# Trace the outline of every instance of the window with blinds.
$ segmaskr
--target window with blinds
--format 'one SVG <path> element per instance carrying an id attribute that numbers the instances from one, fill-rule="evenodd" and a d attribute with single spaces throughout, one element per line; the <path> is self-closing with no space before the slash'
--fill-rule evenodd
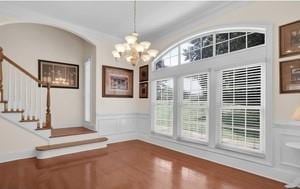
<path id="1" fill-rule="evenodd" d="M 155 81 L 155 89 L 154 110 L 154 132 L 161 134 L 168 135 L 172 135 L 173 131 L 173 112 L 174 94 L 173 83 L 173 79 L 162 79 L 164 80 L 159 80 Z"/>
<path id="2" fill-rule="evenodd" d="M 188 139 L 204 141 L 208 141 L 208 73 L 201 73 L 197 74 L 191 75 L 183 77 L 183 85 L 181 109 L 181 138 Z"/>
<path id="3" fill-rule="evenodd" d="M 262 86 L 263 80 L 262 65 L 252 65 L 248 66 L 223 70 L 221 72 L 221 97 L 222 95 L 221 102 L 221 138 L 220 142 L 225 145 L 236 147 L 240 147 L 257 151 L 262 151 L 262 130 L 264 126 L 262 118 L 263 108 L 263 92 Z"/>

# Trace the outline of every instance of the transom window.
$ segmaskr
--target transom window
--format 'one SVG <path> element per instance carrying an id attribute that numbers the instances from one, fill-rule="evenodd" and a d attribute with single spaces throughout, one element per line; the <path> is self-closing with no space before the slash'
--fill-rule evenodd
<path id="1" fill-rule="evenodd" d="M 192 63 L 200 61 L 204 59 L 225 54 L 230 53 L 252 47 L 263 45 L 265 44 L 265 34 L 257 32 L 235 31 L 237 32 L 217 32 L 196 37 L 190 40 L 184 42 L 175 47 L 166 53 L 154 63 L 155 70 L 163 69 L 163 68 L 176 66 L 182 64 Z"/>

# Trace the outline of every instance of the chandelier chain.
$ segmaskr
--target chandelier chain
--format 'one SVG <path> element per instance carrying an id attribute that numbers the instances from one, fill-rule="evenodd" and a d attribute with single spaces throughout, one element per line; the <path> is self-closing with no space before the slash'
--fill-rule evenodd
<path id="1" fill-rule="evenodd" d="M 134 33 L 136 33 L 136 0 L 134 0 L 134 27 L 133 30 L 134 28 Z"/>

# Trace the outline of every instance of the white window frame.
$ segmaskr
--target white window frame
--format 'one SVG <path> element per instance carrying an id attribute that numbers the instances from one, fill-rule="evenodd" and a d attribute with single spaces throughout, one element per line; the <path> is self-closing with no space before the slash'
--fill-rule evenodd
<path id="1" fill-rule="evenodd" d="M 209 71 L 209 99 L 209 139 L 208 143 L 204 143 L 193 145 L 194 141 L 185 141 L 181 140 L 178 134 L 180 134 L 178 129 L 179 120 L 174 120 L 174 130 L 176 131 L 172 137 L 168 137 L 171 141 L 192 147 L 199 148 L 230 156 L 232 156 L 269 165 L 272 160 L 272 140 L 271 135 L 265 133 L 271 133 L 272 117 L 272 97 L 273 93 L 272 88 L 273 42 L 273 25 L 254 25 L 250 26 L 241 25 L 237 26 L 228 26 L 225 28 L 216 27 L 210 30 L 189 37 L 174 44 L 161 53 L 162 55 L 175 47 L 188 40 L 199 37 L 199 35 L 206 35 L 212 32 L 216 32 L 218 33 L 242 30 L 240 31 L 265 33 L 265 44 L 232 52 L 219 55 L 189 64 L 183 64 L 173 67 L 168 67 L 163 69 L 155 70 L 155 63 L 161 57 L 159 56 L 149 65 L 153 68 L 150 77 L 150 81 L 156 80 L 162 78 L 174 78 L 174 94 L 180 95 L 180 86 L 175 86 L 180 84 L 180 77 L 189 74 L 195 74 L 200 72 Z M 218 102 L 216 102 L 217 96 L 216 92 L 217 88 L 216 84 L 218 71 L 228 68 L 236 66 L 251 65 L 249 64 L 261 63 L 265 64 L 265 92 L 262 97 L 265 99 L 265 116 L 265 123 L 264 133 L 260 134 L 266 139 L 261 141 L 263 146 L 265 146 L 265 151 L 261 153 L 245 150 L 230 148 L 218 145 L 218 120 L 216 120 L 218 106 L 217 108 Z M 180 115 L 178 105 L 174 105 L 174 112 L 178 118 Z M 153 116 L 151 116 L 151 126 L 153 129 Z M 153 108 L 151 104 L 151 115 L 153 115 Z M 154 90 L 151 88 L 150 97 Z M 177 103 L 178 95 L 174 101 Z M 151 132 L 154 136 L 157 134 Z M 181 53 L 179 48 L 179 50 L 179 56 Z M 167 138 L 163 136 L 161 139 Z M 231 60 L 235 60 L 232 63 Z"/>
<path id="2" fill-rule="evenodd" d="M 265 133 L 265 129 L 266 127 L 265 122 L 266 116 L 265 118 L 266 112 L 266 101 L 265 96 L 266 90 L 265 92 L 266 84 L 266 63 L 255 63 L 253 64 L 244 65 L 240 66 L 236 66 L 220 70 L 218 73 L 217 78 L 217 114 L 216 112 L 218 122 L 217 123 L 217 132 L 216 130 L 217 136 L 216 140 L 217 142 L 217 147 L 224 149 L 235 151 L 239 151 L 244 153 L 255 154 L 259 156 L 265 153 L 265 140 L 266 142 Z M 246 66 L 261 66 L 261 74 L 262 72 L 261 79 L 261 106 L 260 111 L 261 109 L 260 116 L 260 149 L 258 150 L 248 148 L 240 147 L 236 145 L 226 144 L 222 143 L 222 131 L 221 133 L 222 125 L 221 127 L 222 119 L 222 105 L 221 107 L 222 99 L 222 89 L 223 91 L 222 84 L 222 71 L 230 70 L 233 69 L 237 69 L 245 67 Z"/>
<path id="3" fill-rule="evenodd" d="M 209 128 L 210 122 L 210 73 L 207 71 L 201 71 L 203 72 L 198 72 L 181 76 L 178 80 L 178 99 L 177 110 L 178 114 L 177 124 L 178 122 L 177 131 L 177 135 L 180 140 L 195 143 L 208 144 L 210 131 L 210 126 Z M 207 93 L 208 91 L 207 102 L 208 102 L 207 107 L 206 107 L 208 111 L 207 118 L 207 135 L 205 139 L 200 139 L 198 140 L 182 136 L 182 128 L 183 126 L 182 121 L 182 117 L 183 97 L 183 81 L 185 77 L 187 77 L 196 75 L 199 74 L 207 74 L 207 80 L 208 78 L 207 85 Z"/>
<path id="4" fill-rule="evenodd" d="M 212 59 L 219 56 L 224 56 L 249 50 L 249 49 L 258 48 L 262 46 L 266 46 L 267 41 L 267 37 L 266 32 L 264 28 L 252 27 L 229 27 L 231 28 L 226 28 L 216 29 L 209 31 L 203 32 L 189 37 L 185 39 L 178 42 L 165 50 L 158 56 L 152 61 L 152 71 L 155 71 L 154 72 L 166 69 L 171 67 L 166 67 L 156 70 L 156 65 L 157 61 L 162 60 L 164 56 L 170 52 L 175 48 L 178 48 L 179 51 L 178 56 L 178 64 L 172 67 L 175 67 L 180 65 L 191 64 L 199 62 L 204 61 L 207 59 Z M 201 47 L 201 59 L 199 60 L 185 63 L 181 63 L 181 45 L 194 39 L 201 38 L 207 36 L 212 34 L 213 36 L 213 44 L 205 47 L 207 47 L 213 46 L 213 56 L 202 59 L 202 50 L 204 47 Z M 228 41 L 228 52 L 223 54 L 217 55 L 216 54 L 216 34 L 220 33 L 224 33 L 226 32 L 228 33 L 233 32 L 246 32 L 245 36 L 246 38 L 245 48 L 231 52 L 230 51 L 230 41 L 233 39 L 239 38 L 243 36 L 240 36 L 236 37 L 232 38 L 232 39 L 228 38 L 227 43 Z M 265 36 L 265 43 L 257 46 L 249 47 L 248 46 L 247 36 L 248 36 L 247 32 L 252 32 L 263 33 Z"/>
<path id="5" fill-rule="evenodd" d="M 169 78 L 162 78 L 152 81 L 151 82 L 151 97 L 150 95 L 151 101 L 151 114 L 154 116 L 151 116 L 151 130 L 153 134 L 155 134 L 171 138 L 176 135 L 176 128 L 175 126 L 177 122 L 176 119 L 176 101 L 177 97 L 175 88 L 176 86 L 176 79 L 171 77 Z M 156 116 L 155 111 L 156 102 L 155 104 L 156 98 L 156 82 L 162 80 L 172 80 L 173 84 L 173 122 L 171 135 L 166 134 L 155 131 L 155 114 Z M 152 92 L 153 91 L 155 92 Z"/>

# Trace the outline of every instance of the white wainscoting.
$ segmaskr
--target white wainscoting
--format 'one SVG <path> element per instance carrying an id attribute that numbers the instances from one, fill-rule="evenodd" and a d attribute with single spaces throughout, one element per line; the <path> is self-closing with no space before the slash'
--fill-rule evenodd
<path id="1" fill-rule="evenodd" d="M 300 150 L 295 149 L 291 148 L 286 145 L 289 142 L 295 142 L 300 143 L 300 124 L 296 122 L 283 122 L 281 123 L 275 123 L 274 126 L 274 131 L 273 135 L 274 143 L 274 149 L 276 161 L 275 160 L 276 165 L 274 166 L 278 167 L 282 168 L 280 169 L 292 170 L 299 173 L 299 177 L 300 175 Z"/>
<path id="2" fill-rule="evenodd" d="M 103 136 L 107 137 L 109 139 L 109 143 L 119 142 L 129 140 L 134 140 L 139 138 L 139 133 L 143 133 L 148 127 L 149 126 L 145 124 L 149 119 L 147 114 L 139 114 L 133 113 L 131 114 L 98 114 L 97 117 L 97 129 L 100 135 Z M 143 120 L 148 120 L 146 121 Z"/>
<path id="3" fill-rule="evenodd" d="M 116 114 L 114 115 L 97 115 L 97 127 L 100 134 L 109 138 L 110 142 L 111 143 L 128 140 L 138 139 L 150 143 L 174 150 L 197 157 L 205 159 L 242 170 L 276 180 L 287 183 L 291 181 L 299 175 L 300 175 L 300 153 L 292 149 L 288 148 L 285 144 L 287 142 L 300 142 L 300 126 L 297 122 L 289 123 L 290 122 L 276 123 L 273 125 L 271 134 L 273 139 L 272 146 L 273 155 L 272 162 L 262 162 L 256 161 L 250 157 L 245 157 L 242 155 L 234 154 L 234 152 L 223 152 L 218 149 L 210 149 L 205 146 L 198 144 L 191 144 L 174 139 L 155 135 L 151 133 L 150 114 Z"/>

